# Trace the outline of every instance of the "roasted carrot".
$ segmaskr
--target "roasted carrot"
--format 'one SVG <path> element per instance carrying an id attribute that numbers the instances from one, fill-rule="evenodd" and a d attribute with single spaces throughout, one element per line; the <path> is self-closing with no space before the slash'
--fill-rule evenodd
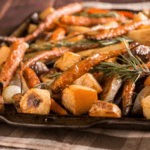
<path id="1" fill-rule="evenodd" d="M 0 96 L 0 114 L 4 113 L 4 101 L 2 96 Z"/>
<path id="2" fill-rule="evenodd" d="M 47 51 L 40 54 L 30 59 L 23 65 L 21 69 L 22 71 L 26 69 L 26 68 L 31 66 L 34 62 L 44 59 L 49 60 L 59 57 L 65 53 L 66 51 L 75 52 L 76 52 L 92 48 L 94 48 L 98 47 L 98 44 L 94 44 L 96 45 L 92 45 L 84 46 L 83 48 L 82 44 L 80 47 L 80 45 L 74 48 L 70 48 L 64 47 L 61 48 L 55 47 L 51 50 L 53 51 Z"/>
<path id="3" fill-rule="evenodd" d="M 25 52 L 26 51 L 26 47 L 24 43 L 20 41 L 18 41 L 12 44 L 10 53 L 5 63 L 3 68 L 2 68 L 0 76 L 0 80 L 3 84 L 3 87 L 6 87 L 10 82 L 14 74 L 17 69 L 17 68 L 22 60 Z"/>
<path id="4" fill-rule="evenodd" d="M 59 105 L 51 98 L 51 110 L 55 113 L 59 114 L 60 115 L 67 115 L 68 114 L 66 110 L 64 109 Z"/>
<path id="5" fill-rule="evenodd" d="M 61 23 L 63 23 L 69 25 L 85 26 L 89 26 L 99 24 L 103 24 L 107 23 L 111 21 L 120 21 L 123 19 L 121 18 L 112 17 L 102 18 L 92 18 L 88 17 L 78 16 L 64 15 L 66 16 L 62 16 L 61 19 Z"/>
<path id="6" fill-rule="evenodd" d="M 111 11 L 109 10 L 107 10 L 95 8 L 90 8 L 89 10 L 88 8 L 88 13 L 91 14 L 106 13 Z"/>
<path id="7" fill-rule="evenodd" d="M 88 39 L 98 40 L 107 39 L 105 38 L 110 38 L 126 34 L 128 32 L 138 28 L 143 25 L 150 25 L 150 19 L 148 20 L 146 20 L 134 22 L 120 27 L 115 29 L 112 29 L 112 30 L 105 33 L 99 34 L 97 35 L 87 36 Z"/>
<path id="8" fill-rule="evenodd" d="M 123 116 L 125 116 L 129 115 L 129 114 L 133 100 L 132 101 L 133 97 L 133 92 L 135 88 L 135 83 L 132 83 L 132 80 L 127 80 L 124 85 L 122 96 L 122 101 L 123 99 L 122 103 L 123 109 Z"/>
<path id="9" fill-rule="evenodd" d="M 62 39 L 66 33 L 66 30 L 64 28 L 60 27 L 56 29 L 53 33 L 51 40 L 56 41 Z"/>
<path id="10" fill-rule="evenodd" d="M 24 75 L 27 83 L 30 88 L 32 88 L 36 85 L 41 83 L 38 77 L 34 71 L 30 68 L 26 68 L 24 71 Z"/>
<path id="11" fill-rule="evenodd" d="M 133 19 L 134 17 L 134 13 L 126 11 L 116 11 L 106 10 L 95 8 L 90 8 L 88 11 L 89 14 L 94 14 L 105 13 L 103 14 L 110 12 L 116 12 L 121 15 L 125 15 L 123 16 Z"/>
<path id="12" fill-rule="evenodd" d="M 95 54 L 91 56 L 90 56 L 83 60 L 71 67 L 66 71 L 61 74 L 58 78 L 51 83 L 50 87 L 54 92 L 55 93 L 59 93 L 68 86 L 74 82 L 72 81 L 74 81 L 85 73 L 86 73 L 96 65 L 101 63 L 101 62 L 105 60 L 113 57 L 117 57 L 119 55 L 127 52 L 127 50 L 125 49 L 121 50 L 115 51 L 110 51 L 109 54 L 105 55 Z"/>
<path id="13" fill-rule="evenodd" d="M 71 4 L 70 4 L 66 6 L 59 8 L 52 13 L 47 16 L 45 22 L 40 23 L 37 28 L 34 32 L 28 35 L 24 38 L 16 38 L 12 37 L 0 36 L 0 40 L 11 42 L 14 42 L 20 40 L 26 41 L 30 41 L 37 37 L 40 34 L 44 31 L 48 29 L 49 30 L 54 22 L 55 19 L 60 17 L 64 15 L 68 15 L 73 14 L 82 10 L 82 5 L 79 3 L 73 3 Z"/>
<path id="14" fill-rule="evenodd" d="M 146 79 L 144 83 L 144 86 L 150 86 L 150 74 Z"/>

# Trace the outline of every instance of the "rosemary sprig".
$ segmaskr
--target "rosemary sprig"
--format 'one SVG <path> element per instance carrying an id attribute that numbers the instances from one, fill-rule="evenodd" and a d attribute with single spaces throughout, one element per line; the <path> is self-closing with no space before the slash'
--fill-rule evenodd
<path id="1" fill-rule="evenodd" d="M 88 14 L 88 12 L 89 8 L 85 9 L 82 13 L 75 13 L 74 16 L 79 16 L 90 17 L 97 18 L 110 17 L 114 17 L 119 18 L 120 16 L 118 13 L 113 11 L 105 13 L 99 13 L 93 14 L 95 13 L 91 14 Z"/>
<path id="2" fill-rule="evenodd" d="M 106 13 L 102 13 L 94 14 L 89 14 L 89 17 L 99 18 L 108 17 L 114 17 L 119 18 L 120 16 L 118 13 L 114 12 L 110 12 Z"/>
<path id="3" fill-rule="evenodd" d="M 54 78 L 57 78 L 61 73 L 62 75 L 62 72 L 58 72 L 53 75 L 48 75 L 45 77 L 50 78 L 56 77 Z"/>
<path id="4" fill-rule="evenodd" d="M 140 60 L 134 56 L 133 55 L 128 47 L 124 41 L 124 43 L 127 49 L 127 53 L 128 53 L 131 60 L 131 61 L 127 59 L 127 58 L 122 55 L 121 54 L 122 58 L 123 59 L 120 59 L 121 61 L 125 63 L 125 64 L 122 65 L 118 63 L 104 62 L 103 62 L 99 65 L 94 68 L 98 70 L 101 72 L 103 72 L 104 77 L 106 74 L 107 76 L 118 75 L 120 79 L 121 78 L 124 81 L 130 79 L 132 80 L 132 83 L 134 83 L 138 80 L 140 76 L 146 75 L 150 75 L 150 72 L 148 68 L 144 62 L 141 63 L 141 60 Z"/>
<path id="5" fill-rule="evenodd" d="M 55 46 L 49 43 L 44 43 L 41 45 L 35 44 L 31 44 L 30 47 L 31 48 L 38 50 L 46 50 L 46 49 L 50 50 Z"/>
<path id="6" fill-rule="evenodd" d="M 60 41 L 51 41 L 51 43 L 43 43 L 42 45 L 40 44 L 41 45 L 35 44 L 31 44 L 30 47 L 31 48 L 38 50 L 46 50 L 46 49 L 50 50 L 54 47 L 61 47 L 61 46 L 73 48 L 78 47 L 79 45 L 84 47 L 85 46 L 91 46 L 95 44 L 99 44 L 100 46 L 101 47 L 110 45 L 118 43 L 122 41 L 122 38 L 123 38 L 128 42 L 132 42 L 134 41 L 125 36 L 123 36 L 121 37 L 117 37 L 109 39 L 97 41 L 98 42 L 86 39 L 83 39 L 77 42 L 75 42 L 75 43 L 64 40 Z"/>

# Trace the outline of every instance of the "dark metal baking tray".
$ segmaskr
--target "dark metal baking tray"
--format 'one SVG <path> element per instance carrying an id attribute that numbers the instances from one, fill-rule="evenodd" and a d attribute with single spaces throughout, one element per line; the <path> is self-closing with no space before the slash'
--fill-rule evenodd
<path id="1" fill-rule="evenodd" d="M 139 130 L 150 130 L 150 120 L 147 120 L 143 118 L 131 118 L 127 117 L 119 118 L 113 118 L 95 117 L 91 117 L 87 115 L 75 116 L 71 115 L 65 116 L 60 116 L 55 114 L 45 115 L 24 114 L 21 114 L 17 113 L 13 105 L 6 105 L 5 109 L 5 113 L 2 115 L 0 115 L 0 121 L 11 125 L 20 126 L 30 127 L 39 128 L 79 128 L 87 128 L 91 127 L 104 128 L 122 129 Z M 23 27 L 24 26 L 28 25 L 31 20 L 32 14 L 24 20 L 17 30 Z M 138 11 L 129 10 L 136 13 Z M 16 32 L 12 32 L 14 36 L 14 34 Z M 120 9 L 123 10 L 127 10 L 125 9 Z"/>

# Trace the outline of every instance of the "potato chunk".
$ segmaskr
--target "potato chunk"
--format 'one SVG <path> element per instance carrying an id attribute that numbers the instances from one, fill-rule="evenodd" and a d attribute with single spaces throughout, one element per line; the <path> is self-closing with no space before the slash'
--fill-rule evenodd
<path id="1" fill-rule="evenodd" d="M 73 84 L 78 85 L 80 85 L 88 87 L 93 89 L 97 91 L 97 93 L 99 93 L 103 90 L 102 89 L 101 87 L 92 74 L 88 73 L 86 73 L 79 78 L 73 82 Z"/>
<path id="2" fill-rule="evenodd" d="M 28 34 L 30 34 L 36 30 L 37 27 L 38 26 L 34 24 L 30 24 L 28 28 Z"/>
<path id="3" fill-rule="evenodd" d="M 55 62 L 55 67 L 56 67 L 63 71 L 67 70 L 69 68 L 81 60 L 81 59 L 80 55 L 70 52 L 65 52 L 63 56 L 59 57 L 61 58 L 59 59 Z"/>
<path id="4" fill-rule="evenodd" d="M 134 21 L 138 21 L 147 20 L 148 19 L 147 16 L 146 16 L 141 12 L 140 11 L 134 19 Z"/>
<path id="5" fill-rule="evenodd" d="M 27 92 L 26 93 L 21 100 L 20 103 L 21 112 L 24 113 L 41 114 L 49 114 L 50 110 L 51 102 L 50 96 L 50 92 L 47 90 L 38 89 L 34 88 L 35 89 L 31 89 Z"/>
<path id="6" fill-rule="evenodd" d="M 146 97 L 142 100 L 143 116 L 146 117 L 148 119 L 150 119 L 150 95 Z"/>
<path id="7" fill-rule="evenodd" d="M 98 100 L 94 102 L 91 109 L 90 108 L 89 114 L 90 116 L 94 116 L 107 117 L 112 117 L 119 118 L 123 115 L 121 115 L 121 111 L 119 107 L 117 105 L 110 103 Z"/>
<path id="8" fill-rule="evenodd" d="M 47 16 L 53 12 L 54 10 L 54 8 L 50 7 L 49 7 L 43 11 L 39 14 L 39 16 L 41 20 L 45 20 Z"/>
<path id="9" fill-rule="evenodd" d="M 76 85 L 70 85 L 72 86 L 68 86 L 70 87 L 63 90 L 62 100 L 62 103 L 65 107 L 67 109 L 72 113 L 75 115 L 80 115 L 88 112 L 90 109 L 94 101 L 97 100 L 97 92 L 94 90 L 90 88 L 84 86 Z"/>
<path id="10" fill-rule="evenodd" d="M 6 60 L 10 52 L 10 48 L 4 45 L 4 47 L 3 45 L 0 49 L 0 65 L 4 63 Z"/>
<path id="11" fill-rule="evenodd" d="M 141 44 L 145 45 L 150 46 L 150 39 L 149 41 L 150 37 L 150 29 L 148 28 L 146 29 L 142 29 L 130 31 L 127 35 L 129 38 L 135 40 L 135 41 L 140 43 Z"/>

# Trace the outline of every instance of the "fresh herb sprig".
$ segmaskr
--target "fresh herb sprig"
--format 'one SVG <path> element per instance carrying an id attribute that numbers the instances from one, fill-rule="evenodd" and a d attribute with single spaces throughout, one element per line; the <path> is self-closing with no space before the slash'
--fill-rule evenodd
<path id="1" fill-rule="evenodd" d="M 103 72 L 104 77 L 106 74 L 107 76 L 118 75 L 120 79 L 121 78 L 124 81 L 130 79 L 132 80 L 132 83 L 135 83 L 139 78 L 140 77 L 144 75 L 150 75 L 150 71 L 149 69 L 144 62 L 143 62 L 138 58 L 134 57 L 130 50 L 128 46 L 127 46 L 125 42 L 124 43 L 127 49 L 127 53 L 128 53 L 131 60 L 131 61 L 127 59 L 127 58 L 122 55 L 121 54 L 122 58 L 121 60 L 120 58 L 120 60 L 125 63 L 122 65 L 118 63 L 104 62 L 103 62 L 99 65 L 95 67 L 95 69 L 101 71 L 99 72 Z"/>
<path id="2" fill-rule="evenodd" d="M 78 45 L 83 46 L 91 46 L 95 44 L 99 44 L 100 46 L 101 47 L 110 45 L 118 43 L 122 41 L 122 38 L 123 38 L 128 42 L 132 42 L 134 41 L 125 36 L 123 36 L 121 37 L 117 37 L 109 39 L 97 41 L 87 40 L 89 39 L 83 39 L 77 42 L 73 43 L 65 40 L 59 41 L 55 42 L 57 41 L 51 41 L 51 43 L 43 43 L 42 45 L 32 44 L 31 43 L 30 48 L 32 48 L 38 50 L 50 50 L 55 47 L 61 47 L 61 46 L 73 48 L 80 46 Z"/>

